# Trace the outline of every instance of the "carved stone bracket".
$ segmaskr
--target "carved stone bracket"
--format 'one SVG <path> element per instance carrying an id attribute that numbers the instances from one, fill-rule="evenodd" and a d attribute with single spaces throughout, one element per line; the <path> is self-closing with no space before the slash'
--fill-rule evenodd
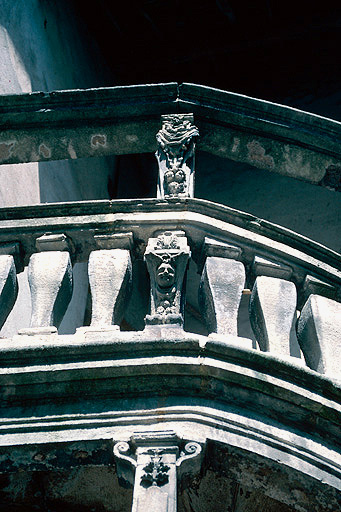
<path id="1" fill-rule="evenodd" d="M 193 442 L 187 443 L 181 452 L 179 448 L 180 441 L 172 430 L 159 432 L 149 432 L 135 433 L 131 438 L 130 443 L 120 442 L 114 446 L 114 454 L 117 460 L 118 473 L 121 478 L 127 479 L 127 463 L 135 470 L 132 512 L 148 511 L 169 512 L 176 512 L 176 497 L 177 477 L 180 468 L 183 464 L 186 473 L 193 473 L 200 469 L 201 457 L 201 447 L 199 443 Z"/>
<path id="2" fill-rule="evenodd" d="M 195 138 L 200 134 L 197 128 L 193 123 L 193 114 L 171 114 L 161 116 L 162 123 L 162 127 L 156 136 L 158 147 L 156 154 L 159 166 L 159 176 L 157 196 L 161 198 L 178 197 L 194 197 L 194 162 Z"/>
<path id="3" fill-rule="evenodd" d="M 145 254 L 145 259 L 150 276 L 151 282 L 151 314 L 146 316 L 146 324 L 183 324 L 183 310 L 184 302 L 183 283 L 189 257 L 190 257 L 190 250 L 187 244 L 187 240 L 182 231 L 167 231 L 160 234 L 155 238 L 150 238 L 147 247 Z"/>

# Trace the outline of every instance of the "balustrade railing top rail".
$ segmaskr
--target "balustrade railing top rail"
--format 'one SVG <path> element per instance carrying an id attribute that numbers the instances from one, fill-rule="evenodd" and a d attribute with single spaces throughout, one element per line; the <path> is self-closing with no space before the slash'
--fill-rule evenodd
<path id="1" fill-rule="evenodd" d="M 341 265 L 341 255 L 334 251 L 302 235 L 284 227 L 227 206 L 202 199 L 174 197 L 166 199 L 130 199 L 79 201 L 75 202 L 42 204 L 14 207 L 0 208 L 0 234 L 2 243 L 10 240 L 15 232 L 23 243 L 29 243 L 29 235 L 25 241 L 25 234 L 37 232 L 38 228 L 47 231 L 63 230 L 66 225 L 75 229 L 82 225 L 89 230 L 92 222 L 97 229 L 108 224 L 108 228 L 112 229 L 114 219 L 110 219 L 107 215 L 120 215 L 145 212 L 153 215 L 152 224 L 158 220 L 158 212 L 189 212 L 200 214 L 220 220 L 244 229 L 252 233 L 265 236 L 274 241 L 281 242 L 310 256 L 315 257 L 321 261 L 329 264 L 337 270 Z"/>

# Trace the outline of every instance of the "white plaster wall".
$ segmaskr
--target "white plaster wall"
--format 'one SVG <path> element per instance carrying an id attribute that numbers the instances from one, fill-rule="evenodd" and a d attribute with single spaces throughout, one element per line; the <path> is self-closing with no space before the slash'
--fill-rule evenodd
<path id="1" fill-rule="evenodd" d="M 111 85 L 106 74 L 106 68 L 94 42 L 89 39 L 86 29 L 79 24 L 77 16 L 67 1 L 37 0 L 2 0 L 0 8 L 0 94 L 6 94 L 36 91 L 48 91 L 60 89 L 84 88 Z M 113 166 L 113 158 L 105 159 L 82 159 L 75 161 L 50 162 L 0 166 L 0 207 L 35 204 L 41 202 L 53 202 L 108 198 L 107 182 Z M 88 286 L 87 279 L 86 265 L 78 265 L 74 269 L 76 287 L 72 303 L 59 332 L 71 332 L 82 323 Z M 19 328 L 28 326 L 30 315 L 30 303 L 26 272 L 18 276 L 20 293 L 16 304 L 1 333 L 5 337 L 13 335 Z"/>
<path id="2" fill-rule="evenodd" d="M 288 228 L 328 247 L 341 253 L 341 193 L 332 190 L 264 170 L 257 169 L 248 165 L 235 162 L 202 152 L 198 152 L 196 160 L 196 180 L 195 197 L 214 201 L 251 214 Z"/>

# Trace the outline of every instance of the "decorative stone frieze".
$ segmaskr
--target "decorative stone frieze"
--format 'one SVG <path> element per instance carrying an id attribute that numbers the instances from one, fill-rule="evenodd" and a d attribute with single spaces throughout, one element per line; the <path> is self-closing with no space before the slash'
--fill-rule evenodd
<path id="1" fill-rule="evenodd" d="M 161 116 L 162 126 L 156 137 L 158 144 L 158 148 L 156 154 L 159 166 L 159 175 L 157 197 L 163 198 L 174 197 L 194 197 L 194 160 L 195 138 L 200 134 L 197 128 L 193 123 L 194 121 L 193 114 L 170 114 Z"/>
<path id="2" fill-rule="evenodd" d="M 173 431 L 137 432 L 131 437 L 130 442 L 119 442 L 114 447 L 114 452 L 117 462 L 119 476 L 127 479 L 126 462 L 135 470 L 132 512 L 177 512 L 177 476 L 180 466 L 185 466 L 186 475 L 193 473 L 199 470 L 201 461 L 199 456 L 202 450 L 200 444 L 195 442 L 188 442 L 181 451 L 179 447 L 181 442 Z M 127 477 L 131 480 L 131 475 Z"/>
<path id="3" fill-rule="evenodd" d="M 184 287 L 183 283 L 188 261 L 191 253 L 184 232 L 180 231 L 165 231 L 154 238 L 150 238 L 145 253 L 145 259 L 150 276 L 151 286 L 151 314 L 146 316 L 146 324 L 183 324 L 184 291 Z"/>

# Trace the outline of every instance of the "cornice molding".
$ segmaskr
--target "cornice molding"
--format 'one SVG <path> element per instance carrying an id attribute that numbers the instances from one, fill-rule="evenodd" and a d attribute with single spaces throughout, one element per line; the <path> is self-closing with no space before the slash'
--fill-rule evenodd
<path id="1" fill-rule="evenodd" d="M 161 114 L 184 113 L 193 113 L 200 133 L 198 149 L 226 158 L 247 163 L 253 166 L 311 182 L 329 186 L 327 181 L 323 181 L 328 169 L 335 170 L 341 163 L 341 123 L 330 119 L 278 104 L 200 85 L 172 83 L 140 85 L 93 89 L 29 93 L 17 95 L 0 96 L 0 163 L 14 163 L 121 154 L 152 152 L 157 148 L 155 136 L 160 127 Z"/>

